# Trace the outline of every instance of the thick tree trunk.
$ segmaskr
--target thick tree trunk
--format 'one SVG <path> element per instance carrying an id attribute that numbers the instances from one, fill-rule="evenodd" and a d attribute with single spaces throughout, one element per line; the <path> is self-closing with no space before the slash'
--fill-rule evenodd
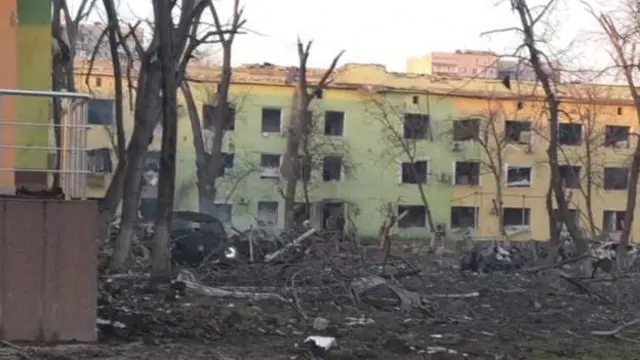
<path id="1" fill-rule="evenodd" d="M 178 88 L 174 69 L 175 63 L 173 56 L 174 51 L 173 32 L 173 23 L 171 17 L 172 4 L 158 1 L 154 5 L 156 12 L 156 23 L 159 35 L 159 59 L 162 71 L 162 105 L 163 123 L 161 157 L 158 191 L 158 202 L 155 220 L 155 231 L 152 250 L 152 269 L 151 274 L 154 279 L 167 281 L 171 279 L 171 265 L 169 251 L 170 228 L 173 208 L 175 188 L 177 137 L 177 92 Z"/>
<path id="2" fill-rule="evenodd" d="M 132 241 L 137 225 L 140 188 L 144 158 L 153 139 L 153 131 L 161 117 L 159 100 L 157 95 L 160 90 L 160 73 L 155 64 L 148 64 L 141 69 L 141 76 L 138 83 L 138 92 L 134 119 L 135 125 L 127 151 L 127 159 L 124 168 L 122 187 L 122 206 L 120 232 L 117 237 L 113 256 L 109 268 L 113 271 L 119 271 L 123 269 L 130 254 Z M 117 196 L 117 189 L 113 189 L 112 195 Z M 113 180 L 116 180 L 117 173 Z M 114 186 L 113 181 L 110 187 Z"/>

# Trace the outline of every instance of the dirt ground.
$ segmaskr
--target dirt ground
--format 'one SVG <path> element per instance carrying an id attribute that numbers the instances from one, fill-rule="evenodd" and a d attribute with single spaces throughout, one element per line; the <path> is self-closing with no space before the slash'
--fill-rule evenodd
<path id="1" fill-rule="evenodd" d="M 570 270 L 533 273 L 525 271 L 485 274 L 463 274 L 446 259 L 422 254 L 404 254 L 405 260 L 421 268 L 421 274 L 401 279 L 402 286 L 421 295 L 424 305 L 407 309 L 373 307 L 362 302 L 356 307 L 344 301 L 323 300 L 301 304 L 307 320 L 292 305 L 269 301 L 253 301 L 188 295 L 176 300 L 168 300 L 162 294 L 141 292 L 136 303 L 138 313 L 145 314 L 144 321 L 138 318 L 116 334 L 101 334 L 101 343 L 97 345 L 60 345 L 53 347 L 32 347 L 7 343 L 0 345 L 0 359 L 109 359 L 315 359 L 561 359 L 636 359 L 640 350 L 640 331 L 630 325 L 614 335 L 592 335 L 592 331 L 612 330 L 639 317 L 640 275 L 631 274 L 614 281 L 602 274 L 597 280 L 574 280 L 561 277 Z M 336 345 L 324 354 L 315 354 L 302 342 L 310 335 L 330 336 L 336 338 Z M 328 326 L 322 330 L 314 329 L 314 319 L 318 317 L 328 320 Z"/>

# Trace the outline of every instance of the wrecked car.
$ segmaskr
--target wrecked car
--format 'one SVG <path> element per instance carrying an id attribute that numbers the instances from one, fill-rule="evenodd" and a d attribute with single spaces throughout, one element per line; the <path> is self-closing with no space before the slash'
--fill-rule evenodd
<path id="1" fill-rule="evenodd" d="M 174 225 L 171 232 L 172 240 L 171 249 L 172 259 L 175 263 L 194 267 L 206 262 L 230 265 L 235 263 L 256 262 L 264 261 L 266 255 L 283 247 L 286 243 L 286 238 L 266 229 L 260 228 L 252 229 L 241 232 L 234 229 L 237 233 L 229 237 L 222 222 L 215 217 L 202 213 L 187 211 L 175 211 L 174 216 Z"/>
<path id="2" fill-rule="evenodd" d="M 486 273 L 494 271 L 507 271 L 521 268 L 524 264 L 523 257 L 519 248 L 515 246 L 504 246 L 497 244 L 480 244 L 474 246 L 471 250 L 462 257 L 460 265 L 461 271 L 483 272 Z"/>
<path id="3" fill-rule="evenodd" d="M 610 272 L 616 264 L 619 244 L 617 241 L 609 241 L 599 245 L 592 249 L 592 265 L 593 269 L 591 277 L 595 277 L 597 270 L 600 269 L 606 272 Z M 634 244 L 627 244 L 626 256 L 629 261 L 629 267 L 633 266 L 640 252 L 638 245 Z"/>

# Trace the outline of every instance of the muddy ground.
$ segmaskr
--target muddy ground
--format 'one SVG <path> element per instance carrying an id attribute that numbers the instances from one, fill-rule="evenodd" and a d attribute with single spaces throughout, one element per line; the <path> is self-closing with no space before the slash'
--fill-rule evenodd
<path id="1" fill-rule="evenodd" d="M 640 317 L 640 275 L 631 274 L 614 281 L 607 275 L 600 275 L 597 280 L 567 279 L 571 269 L 536 272 L 521 271 L 483 275 L 463 274 L 455 268 L 453 258 L 413 252 L 398 254 L 405 262 L 420 268 L 423 272 L 399 280 L 403 288 L 421 294 L 423 304 L 400 309 L 398 304 L 382 305 L 331 293 L 337 284 L 329 286 L 316 295 L 317 285 L 297 285 L 299 306 L 271 300 L 256 301 L 200 296 L 187 291 L 187 295 L 174 300 L 164 291 L 153 291 L 129 283 L 123 297 L 136 313 L 124 328 L 101 329 L 100 345 L 61 345 L 53 347 L 33 347 L 5 342 L 0 348 L 0 359 L 254 359 L 341 359 L 637 359 L 640 355 L 640 327 L 630 326 L 613 335 L 595 335 L 591 332 L 610 330 Z M 310 335 L 334 336 L 337 344 L 323 355 L 309 349 L 302 343 Z M 328 320 L 328 326 L 313 328 L 318 317 Z M 224 281 L 218 278 L 206 281 L 208 285 L 221 285 Z"/>

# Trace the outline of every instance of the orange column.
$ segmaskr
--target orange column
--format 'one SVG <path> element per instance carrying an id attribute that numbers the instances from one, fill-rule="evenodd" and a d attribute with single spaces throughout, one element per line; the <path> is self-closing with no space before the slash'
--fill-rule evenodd
<path id="1" fill-rule="evenodd" d="M 18 17 L 16 0 L 0 0 L 0 48 L 3 52 L 2 57 L 2 66 L 0 66 L 0 89 L 18 89 L 18 84 L 17 28 L 18 26 L 17 21 Z M 0 96 L 0 122 L 16 122 L 16 99 L 12 96 Z M 15 149 L 0 148 L 0 168 L 15 168 Z M 15 145 L 16 134 L 15 127 L 5 125 L 0 127 L 0 144 L 7 145 Z M 4 193 L 13 189 L 14 185 L 14 171 L 0 171 L 0 193 Z"/>

